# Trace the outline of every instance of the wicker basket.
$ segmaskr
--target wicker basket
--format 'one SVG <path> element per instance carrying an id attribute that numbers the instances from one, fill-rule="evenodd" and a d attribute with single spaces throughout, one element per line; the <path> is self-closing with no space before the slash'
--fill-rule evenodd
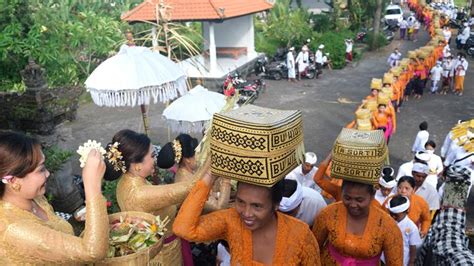
<path id="1" fill-rule="evenodd" d="M 393 95 L 393 91 L 392 87 L 385 87 L 382 89 L 382 93 L 388 95 L 388 96 L 390 99 Z"/>
<path id="2" fill-rule="evenodd" d="M 365 104 L 365 108 L 366 108 L 372 112 L 377 110 L 378 106 L 378 104 L 377 100 L 368 100 Z"/>
<path id="3" fill-rule="evenodd" d="M 412 59 L 416 59 L 417 55 L 416 51 L 408 51 L 408 58 Z"/>
<path id="4" fill-rule="evenodd" d="M 371 117 L 371 111 L 369 109 L 363 108 L 359 108 L 355 113 L 357 119 L 370 119 Z"/>
<path id="5" fill-rule="evenodd" d="M 382 130 L 364 131 L 344 128 L 339 135 L 333 147 L 333 152 L 331 170 L 331 176 L 337 178 L 357 182 L 371 184 L 377 184 L 381 173 L 381 169 L 387 156 L 388 151 Z"/>
<path id="6" fill-rule="evenodd" d="M 357 130 L 364 131 L 368 131 L 373 130 L 372 124 L 370 120 L 371 119 L 358 119 L 356 120 L 357 126 Z"/>
<path id="7" fill-rule="evenodd" d="M 390 73 L 385 73 L 383 77 L 383 84 L 392 84 L 393 82 L 393 75 Z"/>
<path id="8" fill-rule="evenodd" d="M 160 238 L 158 242 L 151 246 L 145 249 L 139 251 L 135 253 L 128 255 L 119 257 L 107 258 L 99 262 L 94 263 L 93 265 L 98 266 L 104 265 L 125 266 L 148 265 L 149 261 L 157 255 L 161 250 L 163 246 L 163 238 Z M 129 217 L 140 218 L 150 223 L 155 222 L 155 216 L 151 214 L 142 212 L 126 211 L 128 212 L 121 212 L 108 215 L 110 222 L 120 219 L 120 217 Z"/>
<path id="9" fill-rule="evenodd" d="M 211 150 L 211 172 L 217 176 L 225 177 L 253 184 L 264 186 L 271 186 L 283 178 L 300 163 L 304 153 L 302 116 L 300 111 L 287 111 L 264 108 L 252 105 L 247 105 L 238 109 L 222 114 L 214 114 L 210 132 L 211 138 L 210 144 Z"/>
<path id="10" fill-rule="evenodd" d="M 371 81 L 371 83 L 370 88 L 372 89 L 381 90 L 382 86 L 383 86 L 382 79 L 373 78 Z"/>

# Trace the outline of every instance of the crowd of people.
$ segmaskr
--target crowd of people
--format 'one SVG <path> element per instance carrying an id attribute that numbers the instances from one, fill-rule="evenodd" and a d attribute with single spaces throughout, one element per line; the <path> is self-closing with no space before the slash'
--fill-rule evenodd
<path id="1" fill-rule="evenodd" d="M 301 51 L 296 54 L 294 46 L 290 47 L 286 56 L 286 65 L 288 69 L 288 82 L 294 82 L 297 80 L 301 80 L 301 78 L 308 75 L 310 65 L 315 65 L 315 77 L 318 78 L 323 74 L 323 68 L 327 67 L 331 68 L 330 54 L 323 51 L 325 47 L 322 43 L 314 53 L 311 52 L 308 46 L 310 41 L 309 38 L 306 43 L 302 46 Z"/>
<path id="2" fill-rule="evenodd" d="M 384 166 L 376 185 L 331 177 L 332 153 L 318 164 L 316 153 L 308 152 L 304 154 L 304 162 L 270 187 L 238 181 L 234 189 L 231 180 L 213 175 L 210 170 L 211 159 L 204 154 L 196 154 L 197 140 L 183 133 L 156 152 L 148 136 L 129 130 L 121 130 L 114 135 L 106 148 L 106 160 L 95 148 L 88 154 L 82 174 L 86 201 L 85 231 L 81 237 L 74 236 L 71 225 L 56 216 L 44 196 L 46 181 L 49 175 L 40 143 L 32 137 L 16 132 L 0 131 L 0 265 L 46 264 L 85 264 L 100 261 L 107 256 L 109 232 L 106 203 L 101 191 L 102 179 L 118 181 L 116 191 L 117 201 L 122 211 L 135 211 L 149 213 L 170 219 L 163 236 L 163 248 L 149 263 L 160 265 L 193 265 L 190 242 L 221 241 L 218 249 L 219 265 L 381 265 L 420 265 L 435 257 L 440 265 L 474 265 L 474 254 L 467 249 L 464 233 L 465 205 L 474 177 L 474 120 L 459 122 L 447 136 L 441 148 L 441 156 L 435 155 L 436 143 L 430 139 L 428 123 L 422 122 L 412 148 L 413 160 L 405 163 L 396 171 L 389 165 Z M 449 45 L 440 29 L 446 23 L 437 12 L 412 0 L 407 3 L 420 16 L 429 16 L 423 22 L 432 35 L 431 43 L 403 59 L 396 51 L 389 71 L 380 79 L 371 80 L 371 92 L 355 112 L 356 119 L 347 126 L 362 131 L 382 130 L 387 144 L 397 127 L 396 114 L 413 89 L 417 96 L 421 96 L 428 74 L 438 78 L 441 70 L 437 61 L 444 58 L 445 47 Z M 152 185 L 146 178 L 154 173 L 156 165 L 163 169 L 175 168 L 175 182 L 171 184 Z M 454 65 L 455 79 L 468 69 L 461 56 Z M 309 62 L 308 50 L 303 48 L 299 55 L 291 63 L 305 64 Z M 315 64 L 322 64 L 324 46 L 320 45 L 316 54 Z M 352 43 L 346 39 L 347 60 L 351 61 Z M 462 80 L 458 80 L 455 89 L 462 94 Z"/>

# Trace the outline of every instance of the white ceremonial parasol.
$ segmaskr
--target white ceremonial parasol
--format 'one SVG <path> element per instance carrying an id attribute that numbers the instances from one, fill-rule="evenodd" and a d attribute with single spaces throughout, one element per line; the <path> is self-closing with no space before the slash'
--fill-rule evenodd
<path id="1" fill-rule="evenodd" d="M 219 112 L 223 109 L 226 104 L 226 97 L 222 94 L 210 91 L 198 84 L 196 87 L 192 89 L 185 95 L 176 100 L 167 107 L 163 112 L 163 116 L 173 132 L 184 133 L 202 133 L 206 126 L 207 122 L 211 120 L 214 113 Z"/>
<path id="2" fill-rule="evenodd" d="M 151 51 L 148 47 L 122 45 L 119 52 L 102 63 L 94 70 L 88 78 L 85 83 L 87 89 L 91 94 L 94 103 L 100 106 L 114 107 L 131 106 L 141 105 L 145 129 L 148 134 L 148 125 L 145 105 L 149 105 L 152 99 L 154 103 L 161 102 L 166 102 L 186 93 L 187 92 L 186 79 L 185 73 L 180 69 L 178 65 L 166 57 L 158 53 Z"/>

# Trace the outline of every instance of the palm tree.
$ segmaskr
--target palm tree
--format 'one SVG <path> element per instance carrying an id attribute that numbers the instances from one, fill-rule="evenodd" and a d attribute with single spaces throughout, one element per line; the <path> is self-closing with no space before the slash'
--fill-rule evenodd
<path id="1" fill-rule="evenodd" d="M 374 33 L 374 37 L 372 40 L 372 47 L 376 47 L 377 39 L 379 38 L 377 38 L 380 32 L 380 23 L 382 10 L 383 0 L 376 0 L 376 10 L 374 19 L 373 23 Z"/>

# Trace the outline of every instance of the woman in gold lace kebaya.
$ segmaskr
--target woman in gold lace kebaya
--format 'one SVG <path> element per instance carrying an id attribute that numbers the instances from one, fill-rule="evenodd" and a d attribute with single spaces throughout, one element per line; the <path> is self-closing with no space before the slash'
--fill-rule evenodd
<path id="1" fill-rule="evenodd" d="M 176 164 L 178 166 L 175 177 L 175 182 L 188 182 L 192 180 L 194 174 L 197 169 L 196 156 L 195 150 L 198 145 L 198 140 L 187 134 L 179 134 L 175 140 L 164 145 L 159 154 L 158 165 L 161 168 L 167 169 Z M 227 208 L 229 201 L 231 189 L 230 181 L 227 179 L 218 178 L 215 183 L 207 201 L 205 202 L 204 211 L 206 213 L 222 209 Z"/>
<path id="2" fill-rule="evenodd" d="M 137 133 L 131 130 L 120 130 L 113 138 L 111 143 L 107 148 L 110 154 L 115 154 L 114 158 L 107 160 L 107 168 L 105 176 L 106 180 L 113 180 L 120 178 L 117 185 L 117 191 L 116 195 L 119 206 L 122 211 L 140 211 L 160 215 L 161 218 L 169 217 L 170 221 L 168 224 L 163 248 L 155 260 L 162 265 L 181 265 L 183 262 L 183 253 L 186 260 L 191 254 L 189 252 L 182 253 L 181 240 L 173 234 L 171 227 L 177 212 L 177 205 L 182 203 L 198 178 L 203 174 L 199 170 L 190 181 L 166 185 L 153 185 L 145 179 L 154 172 L 154 160 L 152 154 L 153 148 L 149 139 L 146 135 Z"/>
<path id="3" fill-rule="evenodd" d="M 44 196 L 46 181 L 50 173 L 44 166 L 45 159 L 38 141 L 20 133 L 6 131 L 0 132 L 0 265 L 51 264 L 62 264 L 69 265 L 90 263 L 105 258 L 108 247 L 108 234 L 109 230 L 105 198 L 101 195 L 101 182 L 105 169 L 105 165 L 99 152 L 93 149 L 89 154 L 87 161 L 82 173 L 86 200 L 86 224 L 84 234 L 82 238 L 74 236 L 73 230 L 70 224 L 56 215 Z"/>

